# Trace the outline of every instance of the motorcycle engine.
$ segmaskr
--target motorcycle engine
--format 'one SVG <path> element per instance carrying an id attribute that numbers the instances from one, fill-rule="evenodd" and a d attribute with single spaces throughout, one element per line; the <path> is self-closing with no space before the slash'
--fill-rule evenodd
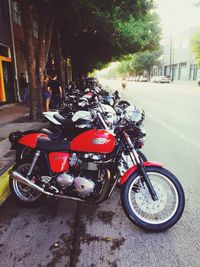
<path id="1" fill-rule="evenodd" d="M 72 174 L 66 173 L 61 173 L 57 178 L 57 183 L 64 189 L 69 188 L 67 187 L 73 186 L 73 187 L 80 196 L 87 196 L 91 193 L 93 193 L 95 185 L 94 181 L 91 180 L 86 177 L 82 177 L 80 176 L 76 177 Z"/>
<path id="2" fill-rule="evenodd" d="M 74 153 L 71 156 L 69 161 L 70 171 L 59 174 L 56 179 L 57 183 L 61 186 L 63 192 L 67 190 L 68 193 L 72 192 L 74 196 L 74 194 L 84 198 L 86 197 L 98 195 L 98 194 L 102 187 L 105 181 L 105 175 L 108 173 L 104 171 L 99 169 L 99 165 L 98 161 L 102 159 L 101 157 L 96 154 L 89 153 L 87 154 L 78 155 Z"/>

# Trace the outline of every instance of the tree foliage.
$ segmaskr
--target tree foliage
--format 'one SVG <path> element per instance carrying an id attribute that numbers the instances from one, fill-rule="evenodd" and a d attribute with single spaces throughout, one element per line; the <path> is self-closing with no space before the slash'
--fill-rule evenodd
<path id="1" fill-rule="evenodd" d="M 132 68 L 134 72 L 138 74 L 141 74 L 146 70 L 148 73 L 150 77 L 151 70 L 153 66 L 156 62 L 160 56 L 161 54 L 161 50 L 157 50 L 152 52 L 148 50 L 146 51 L 137 53 L 137 54 L 133 56 Z"/>
<path id="2" fill-rule="evenodd" d="M 199 68 L 200 66 L 200 28 L 198 28 L 198 30 L 192 35 L 191 39 L 191 43 L 192 49 L 195 55 L 196 59 L 196 61 Z"/>
<path id="3" fill-rule="evenodd" d="M 150 51 L 148 50 L 143 52 L 139 52 L 134 54 L 130 54 L 121 58 L 115 65 L 110 67 L 108 65 L 108 70 L 103 77 L 106 78 L 113 78 L 123 76 L 134 76 L 141 75 L 146 71 L 150 77 L 152 68 L 157 62 L 162 52 L 161 48 L 160 50 Z"/>
<path id="4" fill-rule="evenodd" d="M 26 48 L 31 91 L 31 118 L 37 118 L 36 111 L 39 109 L 37 105 L 41 100 L 41 90 L 51 39 L 54 23 L 56 26 L 54 30 L 60 30 L 62 42 L 62 48 L 65 56 L 72 55 L 72 63 L 74 67 L 74 77 L 78 76 L 111 61 L 118 59 L 123 55 L 130 55 L 128 54 L 147 50 L 151 51 L 159 47 L 160 34 L 159 21 L 157 16 L 151 11 L 154 6 L 154 0 L 66 0 L 60 0 L 56 2 L 55 0 L 21 0 L 23 8 L 23 12 L 26 22 L 24 23 Z M 32 12 L 34 9 L 39 16 L 39 36 L 37 44 L 34 45 L 31 28 L 32 22 Z M 124 71 L 128 68 L 132 68 L 132 66 L 126 58 L 124 63 L 120 66 Z"/>
<path id="5" fill-rule="evenodd" d="M 73 62 L 81 68 L 77 72 L 86 72 L 96 67 L 96 62 L 106 63 L 122 56 L 140 51 L 151 50 L 158 48 L 160 37 L 159 19 L 151 10 L 154 6 L 154 2 L 150 0 L 128 0 L 124 1 L 114 0 L 107 1 L 107 0 L 70 0 L 62 2 L 64 6 L 59 22 L 63 39 L 63 48 L 66 54 L 71 54 L 73 58 Z"/>

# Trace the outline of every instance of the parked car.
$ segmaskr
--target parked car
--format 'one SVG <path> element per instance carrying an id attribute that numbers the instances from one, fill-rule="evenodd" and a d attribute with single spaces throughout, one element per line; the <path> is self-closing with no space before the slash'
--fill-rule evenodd
<path id="1" fill-rule="evenodd" d="M 168 76 L 159 76 L 158 82 L 161 83 L 169 83 L 170 81 L 170 77 Z"/>
<path id="2" fill-rule="evenodd" d="M 149 80 L 147 75 L 142 75 L 144 76 L 140 76 L 139 81 L 142 82 L 148 82 L 148 80 Z"/>
<path id="3" fill-rule="evenodd" d="M 151 78 L 151 82 L 164 83 L 169 83 L 170 82 L 170 78 L 167 74 L 166 76 L 154 76 Z"/>

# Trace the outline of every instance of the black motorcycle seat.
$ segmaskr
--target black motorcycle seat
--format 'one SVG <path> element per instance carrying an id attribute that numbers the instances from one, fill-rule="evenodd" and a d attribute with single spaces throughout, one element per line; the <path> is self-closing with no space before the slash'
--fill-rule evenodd
<path id="1" fill-rule="evenodd" d="M 49 151 L 65 151 L 69 149 L 69 142 L 65 140 L 52 140 L 46 137 L 40 137 L 37 142 L 37 144 L 36 149 L 40 150 Z"/>
<path id="2" fill-rule="evenodd" d="M 69 127 L 73 124 L 72 120 L 66 118 L 59 114 L 55 114 L 54 117 L 54 118 L 64 126 L 69 126 Z"/>
<path id="3" fill-rule="evenodd" d="M 45 134 L 49 136 L 47 137 L 52 140 L 56 140 L 60 138 L 59 137 L 61 136 L 61 131 L 60 131 L 57 129 L 51 129 L 51 130 L 44 128 L 43 127 L 40 131 L 40 132 Z"/>

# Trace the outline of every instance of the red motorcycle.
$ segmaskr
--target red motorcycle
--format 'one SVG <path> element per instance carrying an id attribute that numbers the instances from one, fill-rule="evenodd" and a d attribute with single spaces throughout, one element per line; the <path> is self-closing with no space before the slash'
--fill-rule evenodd
<path id="1" fill-rule="evenodd" d="M 40 133 L 31 133 L 21 137 L 18 141 L 21 145 L 29 147 L 34 150 L 34 156 L 23 159 L 14 166 L 10 173 L 10 188 L 12 193 L 18 202 L 29 207 L 39 205 L 46 196 L 67 199 L 72 199 L 97 204 L 101 203 L 110 197 L 115 187 L 119 184 L 121 185 L 121 199 L 124 212 L 133 223 L 142 228 L 152 231 L 161 231 L 171 227 L 179 220 L 183 212 L 185 203 L 184 192 L 180 183 L 174 175 L 163 167 L 161 164 L 152 162 L 141 162 L 134 144 L 130 137 L 133 132 L 138 129 L 136 125 L 130 123 L 127 125 L 121 125 L 116 128 L 114 133 L 106 130 L 98 130 L 94 129 L 86 131 L 78 135 L 70 142 L 65 140 L 59 141 L 53 141 L 49 139 L 47 135 Z M 127 156 L 131 158 L 133 166 L 121 176 L 121 171 Z"/>

